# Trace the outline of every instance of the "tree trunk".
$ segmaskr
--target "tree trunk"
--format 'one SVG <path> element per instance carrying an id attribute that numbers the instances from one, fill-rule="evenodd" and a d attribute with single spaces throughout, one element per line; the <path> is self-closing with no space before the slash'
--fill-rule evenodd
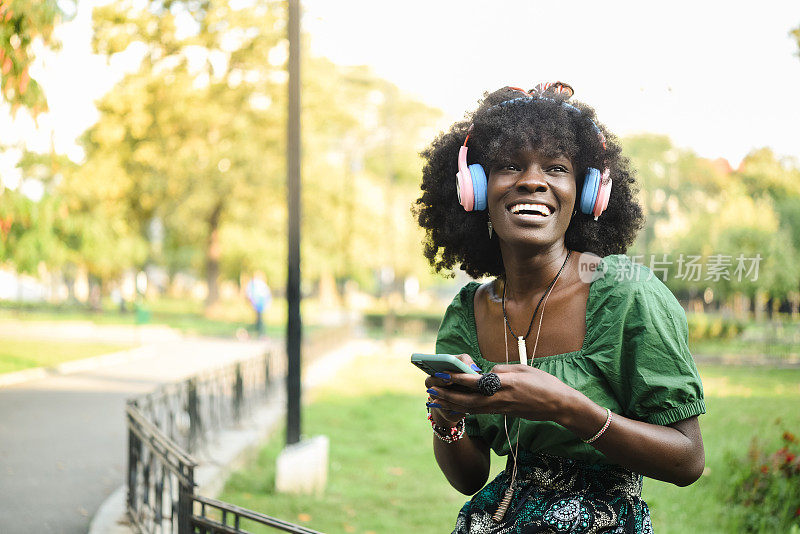
<path id="1" fill-rule="evenodd" d="M 94 276 L 90 275 L 89 278 L 89 283 L 88 306 L 93 311 L 102 311 L 102 280 Z"/>
<path id="2" fill-rule="evenodd" d="M 220 268 L 221 246 L 219 234 L 219 225 L 222 206 L 218 204 L 212 212 L 209 218 L 208 223 L 209 230 L 207 243 L 206 256 L 206 279 L 208 291 L 205 305 L 207 311 L 219 301 L 219 294 L 218 281 Z"/>

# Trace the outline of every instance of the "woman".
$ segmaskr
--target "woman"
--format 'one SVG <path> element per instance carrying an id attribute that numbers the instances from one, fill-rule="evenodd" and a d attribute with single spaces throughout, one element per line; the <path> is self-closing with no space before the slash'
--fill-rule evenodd
<path id="1" fill-rule="evenodd" d="M 454 354 L 484 374 L 442 374 L 426 379 L 436 461 L 452 486 L 472 498 L 460 511 L 454 532 L 652 532 L 649 511 L 641 497 L 642 475 L 684 486 L 696 481 L 704 469 L 704 451 L 697 416 L 705 412 L 702 386 L 687 345 L 687 326 L 684 312 L 668 289 L 646 269 L 623 256 L 644 220 L 635 198 L 635 181 L 617 142 L 596 122 L 593 108 L 569 101 L 573 88 L 559 82 L 540 85 L 530 93 L 510 86 L 487 95 L 469 121 L 456 123 L 424 152 L 423 194 L 417 202 L 417 218 L 427 233 L 425 255 L 438 271 L 458 265 L 474 278 L 495 277 L 487 283 L 470 282 L 458 293 L 444 316 L 437 340 L 436 352 Z M 491 451 L 508 456 L 506 469 L 487 485 Z"/>

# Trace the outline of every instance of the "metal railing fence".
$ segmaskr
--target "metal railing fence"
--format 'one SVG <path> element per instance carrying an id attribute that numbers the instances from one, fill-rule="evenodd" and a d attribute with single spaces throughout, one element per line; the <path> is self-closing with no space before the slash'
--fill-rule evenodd
<path id="1" fill-rule="evenodd" d="M 147 395 L 129 400 L 126 409 L 128 432 L 127 510 L 132 525 L 139 532 L 145 534 L 175 533 L 180 534 L 235 534 L 248 532 L 242 525 L 261 525 L 286 532 L 312 534 L 316 531 L 227 503 L 197 495 L 194 474 L 198 464 L 192 455 L 211 443 L 223 430 L 235 426 L 251 413 L 256 406 L 266 401 L 270 391 L 270 354 L 261 357 L 237 363 L 216 371 L 199 374 L 186 380 L 161 387 Z"/>

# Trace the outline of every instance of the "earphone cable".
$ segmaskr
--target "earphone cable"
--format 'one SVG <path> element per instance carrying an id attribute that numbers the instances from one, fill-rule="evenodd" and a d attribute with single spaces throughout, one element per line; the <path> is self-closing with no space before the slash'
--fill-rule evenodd
<path id="1" fill-rule="evenodd" d="M 513 493 L 516 480 L 518 463 L 518 452 L 521 429 L 521 418 L 518 419 L 518 427 L 516 441 L 512 452 L 512 447 L 508 430 L 507 419 L 507 415 L 504 415 L 504 428 L 509 448 L 509 452 L 512 456 L 513 462 L 513 467 L 509 487 L 506 491 L 505 504 L 501 504 L 501 506 L 493 517 L 502 517 L 505 513 L 510 502 L 511 495 L 508 495 L 509 491 Z M 542 312 L 538 326 L 531 361 L 535 358 L 536 349 L 538 345 L 538 340 L 540 335 L 543 318 L 547 300 L 551 292 L 548 290 L 545 294 L 542 302 Z M 507 332 L 504 327 L 505 363 L 509 363 L 507 336 Z M 566 259 L 564 263 L 551 284 L 550 289 L 554 287 L 566 263 Z M 570 250 L 567 257 L 568 261 L 571 252 Z"/>

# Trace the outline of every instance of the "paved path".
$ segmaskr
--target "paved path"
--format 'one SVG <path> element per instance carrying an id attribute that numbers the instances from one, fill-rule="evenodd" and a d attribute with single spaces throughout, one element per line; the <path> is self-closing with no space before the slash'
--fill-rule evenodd
<path id="1" fill-rule="evenodd" d="M 246 342 L 199 339 L 183 339 L 155 342 L 136 360 L 67 375 L 52 376 L 0 389 L 0 534 L 86 533 L 91 519 L 99 506 L 124 480 L 126 445 L 124 410 L 125 400 L 132 396 L 149 392 L 159 384 L 174 381 L 202 370 L 222 366 L 232 361 L 262 354 L 267 348 L 267 342 Z"/>

